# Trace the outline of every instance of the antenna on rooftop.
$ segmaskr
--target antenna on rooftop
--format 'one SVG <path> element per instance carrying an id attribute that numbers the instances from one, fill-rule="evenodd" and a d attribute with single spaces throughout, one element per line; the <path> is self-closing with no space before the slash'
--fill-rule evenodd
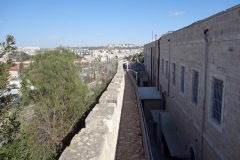
<path id="1" fill-rule="evenodd" d="M 153 29 L 152 31 L 152 42 L 153 40 Z"/>

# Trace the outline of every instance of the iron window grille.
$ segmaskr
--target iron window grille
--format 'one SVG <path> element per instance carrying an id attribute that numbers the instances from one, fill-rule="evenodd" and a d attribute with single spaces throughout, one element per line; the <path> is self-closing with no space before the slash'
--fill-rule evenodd
<path id="1" fill-rule="evenodd" d="M 173 63 L 173 77 L 172 82 L 175 87 L 175 81 L 176 69 L 176 65 L 177 64 Z"/>
<path id="2" fill-rule="evenodd" d="M 197 107 L 198 101 L 198 85 L 199 73 L 197 71 L 193 71 L 192 84 L 192 101 Z"/>
<path id="3" fill-rule="evenodd" d="M 165 78 L 168 79 L 168 61 L 166 61 L 166 67 Z"/>
<path id="4" fill-rule="evenodd" d="M 213 78 L 213 87 L 212 104 L 212 115 L 213 119 L 217 121 L 220 125 L 221 124 L 222 104 L 223 88 L 223 81 L 219 80 L 215 78 Z"/>
<path id="5" fill-rule="evenodd" d="M 164 74 L 164 59 L 162 59 L 162 77 Z"/>
<path id="6" fill-rule="evenodd" d="M 184 78 L 185 74 L 184 76 L 185 72 L 185 67 L 182 66 L 181 69 L 181 92 L 184 93 Z"/>

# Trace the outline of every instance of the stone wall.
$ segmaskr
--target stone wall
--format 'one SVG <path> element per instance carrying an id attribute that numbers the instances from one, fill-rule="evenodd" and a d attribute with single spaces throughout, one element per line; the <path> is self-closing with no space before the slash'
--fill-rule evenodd
<path id="1" fill-rule="evenodd" d="M 118 135 L 122 106 L 123 95 L 124 91 L 125 81 L 124 76 L 123 63 L 120 61 L 118 65 L 117 73 L 112 80 L 107 89 L 102 95 L 99 101 L 99 105 L 98 103 L 89 114 L 85 121 L 86 125 L 86 128 L 82 129 L 79 133 L 75 135 L 71 142 L 70 146 L 65 149 L 60 158 L 60 160 L 89 160 L 87 159 L 96 160 L 111 160 L 115 159 L 115 154 Z"/>
<path id="2" fill-rule="evenodd" d="M 199 159 L 201 153 L 200 146 L 201 120 L 203 105 L 204 104 L 203 97 L 204 92 L 203 88 L 204 76 L 204 31 L 208 29 L 207 35 L 206 52 L 207 63 L 206 80 L 206 96 L 203 133 L 203 155 L 202 159 L 206 160 L 223 159 L 240 159 L 240 100 L 240 12 L 240 4 L 231 8 L 200 21 L 198 21 L 188 26 L 168 34 L 164 35 L 158 40 L 160 45 L 153 42 L 149 44 L 145 45 L 145 62 L 147 66 L 151 66 L 151 56 L 149 56 L 151 49 L 155 49 L 160 56 L 160 60 L 155 63 L 159 63 L 159 84 L 162 91 L 170 92 L 166 100 L 166 110 L 172 112 L 179 132 L 184 143 L 187 149 L 193 148 L 196 159 Z M 223 81 L 223 96 L 221 110 L 221 123 L 216 123 L 212 116 L 213 78 Z M 192 93 L 193 71 L 199 72 L 198 89 L 198 101 L 197 105 L 192 102 Z M 184 93 L 181 92 L 181 66 L 185 67 L 184 89 Z M 175 86 L 173 83 L 173 62 L 176 66 L 175 75 Z M 165 78 L 167 61 L 169 70 L 168 74 L 169 78 Z M 149 67 L 146 71 L 151 72 Z M 164 66 L 161 65 L 164 60 Z M 154 81 L 157 81 L 155 77 Z"/>
<path id="3" fill-rule="evenodd" d="M 159 57 L 158 56 L 156 48 L 157 50 L 157 41 L 154 41 L 150 43 L 145 45 L 144 50 L 144 58 L 145 70 L 148 72 L 150 79 L 149 85 L 153 85 L 155 86 L 157 79 L 158 81 L 157 76 L 157 72 L 156 74 L 157 68 L 157 62 Z"/>

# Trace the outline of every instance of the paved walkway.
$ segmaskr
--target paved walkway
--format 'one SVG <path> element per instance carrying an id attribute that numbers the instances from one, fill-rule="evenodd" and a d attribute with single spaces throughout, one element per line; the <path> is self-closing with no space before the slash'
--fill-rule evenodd
<path id="1" fill-rule="evenodd" d="M 118 141 L 116 153 L 116 160 L 144 160 L 145 158 L 142 143 L 142 137 L 139 118 L 137 105 L 135 92 L 133 87 L 127 74 L 125 74 L 125 87 L 123 100 L 123 104 L 119 131 Z"/>

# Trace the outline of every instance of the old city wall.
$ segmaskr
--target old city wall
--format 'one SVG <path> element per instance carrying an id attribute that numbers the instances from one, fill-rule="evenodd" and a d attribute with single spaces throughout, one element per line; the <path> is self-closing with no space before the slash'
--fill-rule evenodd
<path id="1" fill-rule="evenodd" d="M 109 85 L 107 89 L 102 95 L 99 101 L 99 105 L 98 103 L 89 114 L 85 121 L 87 127 L 83 129 L 76 135 L 75 135 L 71 142 L 70 146 L 65 149 L 60 158 L 60 160 L 77 160 L 82 159 L 107 160 L 111 160 L 115 159 L 115 154 L 118 135 L 119 126 L 121 114 L 123 97 L 125 82 L 124 75 L 124 71 L 122 68 L 122 62 L 119 62 L 117 72 Z"/>
<path id="2" fill-rule="evenodd" d="M 231 8 L 205 19 L 194 23 L 184 28 L 162 36 L 160 40 L 160 46 L 155 47 L 160 50 L 160 68 L 160 83 L 162 87 L 162 91 L 168 91 L 168 80 L 170 80 L 169 87 L 170 96 L 167 96 L 167 101 L 166 110 L 173 113 L 177 127 L 186 149 L 193 148 L 196 159 L 199 159 L 200 153 L 200 143 L 201 121 L 203 102 L 203 82 L 204 72 L 203 68 L 204 62 L 204 31 L 208 28 L 206 48 L 207 58 L 206 87 L 206 97 L 203 136 L 203 159 L 240 159 L 240 155 L 239 151 L 240 147 L 240 98 L 240 37 L 240 5 Z M 222 80 L 224 85 L 223 91 L 222 120 L 221 124 L 217 124 L 212 118 L 211 108 L 212 94 L 212 87 L 213 77 Z M 193 71 L 199 72 L 198 93 L 198 105 L 192 104 L 192 81 Z M 184 89 L 184 93 L 181 92 L 181 66 L 185 67 Z M 148 58 L 150 48 L 155 43 L 150 43 L 143 48 L 147 54 L 144 58 Z M 173 86 L 173 63 L 177 64 L 175 74 L 177 83 Z M 170 62 L 169 65 L 170 69 L 169 73 L 171 77 L 165 78 L 166 68 L 166 61 Z M 150 59 L 145 59 L 145 62 L 150 64 Z M 164 60 L 164 67 L 162 73 L 162 60 Z"/>

